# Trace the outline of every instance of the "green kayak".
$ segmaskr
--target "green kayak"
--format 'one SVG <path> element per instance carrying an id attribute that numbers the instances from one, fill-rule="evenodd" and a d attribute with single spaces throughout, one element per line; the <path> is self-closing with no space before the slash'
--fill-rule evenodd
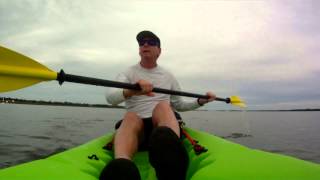
<path id="1" fill-rule="evenodd" d="M 187 139 L 183 140 L 189 154 L 190 162 L 187 174 L 187 179 L 198 180 L 235 180 L 249 180 L 316 180 L 320 180 L 320 165 L 287 156 L 270 153 L 258 150 L 251 149 L 206 133 L 187 128 L 186 131 L 202 145 L 206 147 L 208 151 L 199 155 L 194 154 L 193 147 Z M 113 152 L 101 148 L 112 139 L 112 133 L 91 141 L 87 143 L 64 152 L 42 159 L 0 170 L 0 180 L 23 180 L 30 179 L 53 180 L 68 180 L 72 179 L 81 180 L 97 180 L 103 167 L 113 158 Z M 141 175 L 142 179 L 149 180 L 156 179 L 155 172 L 150 163 L 149 165 L 147 152 L 140 152 L 135 155 L 134 161 L 137 165 Z"/>

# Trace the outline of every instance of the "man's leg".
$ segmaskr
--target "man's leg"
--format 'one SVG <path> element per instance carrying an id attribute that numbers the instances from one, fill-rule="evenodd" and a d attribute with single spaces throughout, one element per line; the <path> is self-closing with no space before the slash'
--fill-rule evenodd
<path id="1" fill-rule="evenodd" d="M 120 126 L 115 135 L 114 144 L 115 158 L 123 158 L 131 160 L 135 152 L 136 153 L 137 152 L 139 143 L 139 138 L 141 138 L 143 133 L 143 122 L 140 117 L 138 117 L 136 113 L 131 112 L 127 112 L 125 115 L 123 120 Z"/>
<path id="2" fill-rule="evenodd" d="M 174 131 L 179 138 L 180 136 L 180 130 L 178 122 L 170 105 L 169 102 L 165 101 L 161 101 L 161 102 L 157 104 L 157 105 L 153 111 L 152 119 L 155 127 L 161 126 L 165 126 L 168 127 Z"/>
<path id="3" fill-rule="evenodd" d="M 135 180 L 139 180 L 141 179 L 138 168 L 136 166 L 131 160 L 135 152 L 137 152 L 139 142 L 139 138 L 143 135 L 143 122 L 136 114 L 132 112 L 127 112 L 122 122 L 115 135 L 114 144 L 114 148 L 115 154 L 114 160 L 110 161 L 107 165 L 102 171 L 100 175 L 100 180 L 125 180 L 130 179 Z"/>
<path id="4" fill-rule="evenodd" d="M 156 107 L 153 112 L 153 122 L 156 127 L 153 131 L 150 137 L 149 150 L 149 158 L 151 165 L 155 168 L 157 177 L 160 180 L 174 179 L 177 180 L 185 180 L 188 163 L 188 155 L 180 139 L 180 130 L 179 125 L 177 121 L 170 105 L 168 102 L 162 101 Z"/>

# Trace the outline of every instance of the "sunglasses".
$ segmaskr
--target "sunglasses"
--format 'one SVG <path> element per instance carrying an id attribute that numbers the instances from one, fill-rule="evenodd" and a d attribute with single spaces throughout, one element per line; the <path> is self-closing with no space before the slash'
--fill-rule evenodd
<path id="1" fill-rule="evenodd" d="M 142 46 L 146 43 L 151 46 L 159 46 L 159 44 L 156 40 L 150 39 L 146 40 L 144 40 L 138 41 L 139 46 Z"/>

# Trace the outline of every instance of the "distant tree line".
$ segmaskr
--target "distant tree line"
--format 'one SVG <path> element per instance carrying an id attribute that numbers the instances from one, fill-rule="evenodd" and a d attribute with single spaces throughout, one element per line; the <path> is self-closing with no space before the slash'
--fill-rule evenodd
<path id="1" fill-rule="evenodd" d="M 0 103 L 20 104 L 24 104 L 39 105 L 48 105 L 67 106 L 73 106 L 88 107 L 92 107 L 111 108 L 125 108 L 122 106 L 115 106 L 104 104 L 97 104 L 79 103 L 75 103 L 66 101 L 62 102 L 56 101 L 51 101 L 35 100 L 21 99 L 17 98 L 5 97 L 0 97 Z"/>

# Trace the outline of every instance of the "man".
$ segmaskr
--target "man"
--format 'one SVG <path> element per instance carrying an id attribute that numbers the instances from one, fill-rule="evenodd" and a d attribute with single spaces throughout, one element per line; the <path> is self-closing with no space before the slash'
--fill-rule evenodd
<path id="1" fill-rule="evenodd" d="M 189 102 L 184 101 L 181 97 L 155 93 L 152 92 L 153 87 L 176 90 L 180 90 L 180 86 L 172 74 L 158 65 L 157 61 L 161 53 L 161 43 L 159 38 L 153 33 L 149 31 L 142 31 L 136 36 L 139 46 L 139 54 L 141 58 L 139 63 L 130 67 L 123 73 L 119 74 L 116 80 L 128 83 L 136 83 L 141 87 L 140 91 L 125 89 L 115 89 L 106 97 L 109 103 L 115 105 L 125 101 L 127 113 L 125 114 L 120 126 L 116 132 L 114 142 L 114 159 L 105 168 L 101 174 L 100 179 L 140 179 L 139 173 L 135 164 L 131 161 L 138 148 L 147 148 L 149 151 L 149 158 L 151 165 L 155 168 L 158 179 L 185 179 L 188 162 L 188 156 L 180 140 L 180 127 L 173 111 L 175 110 L 180 111 L 193 110 L 215 99 L 215 95 L 211 92 L 208 92 L 209 99 L 200 99 Z"/>

